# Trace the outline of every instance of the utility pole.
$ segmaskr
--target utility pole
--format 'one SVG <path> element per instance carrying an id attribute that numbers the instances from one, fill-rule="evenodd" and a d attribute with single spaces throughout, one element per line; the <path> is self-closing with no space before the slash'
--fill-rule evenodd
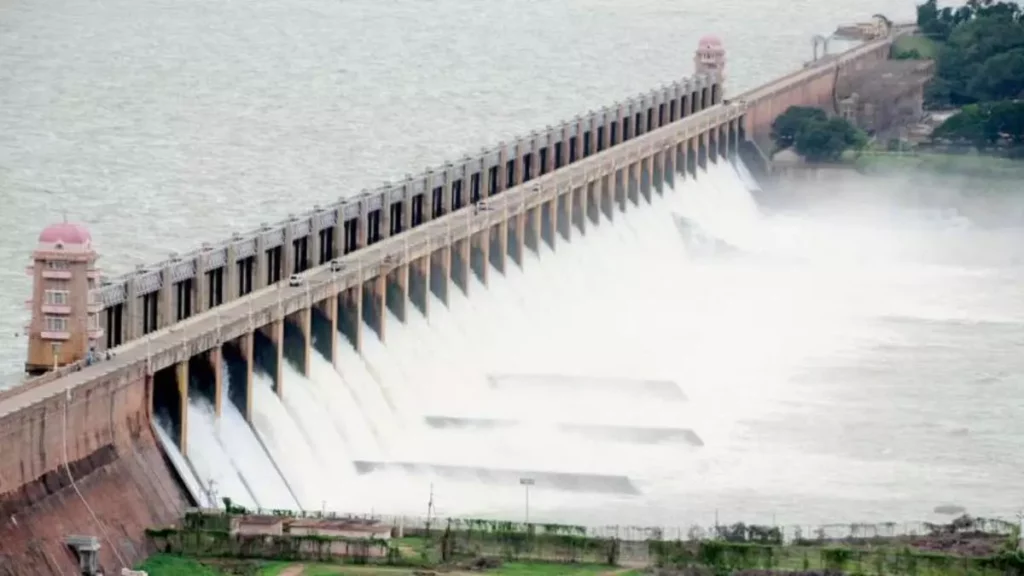
<path id="1" fill-rule="evenodd" d="M 208 504 L 211 509 L 218 507 L 217 500 L 216 481 L 215 479 L 211 479 L 208 484 L 207 491 Z"/>
<path id="2" fill-rule="evenodd" d="M 535 483 L 535 480 L 531 478 L 520 478 L 520 484 L 524 486 L 525 492 L 525 524 L 529 525 L 529 491 L 531 485 L 532 487 Z"/>
<path id="3" fill-rule="evenodd" d="M 426 529 L 427 536 L 429 539 L 430 533 L 431 520 L 434 509 L 434 486 L 432 481 L 430 484 L 427 515 L 425 530 Z"/>

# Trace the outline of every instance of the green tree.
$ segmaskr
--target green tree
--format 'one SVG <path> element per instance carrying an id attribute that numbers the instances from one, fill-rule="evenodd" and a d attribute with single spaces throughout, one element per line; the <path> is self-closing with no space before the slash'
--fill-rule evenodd
<path id="1" fill-rule="evenodd" d="M 990 121 L 994 124 L 999 133 L 1009 139 L 1011 144 L 1015 146 L 1019 146 L 1024 145 L 1024 102 L 1016 101 L 1005 101 L 996 103 L 992 105 L 991 117 Z"/>
<path id="2" fill-rule="evenodd" d="M 998 135 L 989 133 L 985 113 L 980 105 L 968 105 L 946 120 L 932 132 L 932 138 L 942 139 L 973 144 L 979 148 L 984 148 L 989 146 L 994 142 Z"/>
<path id="3" fill-rule="evenodd" d="M 1008 144 L 1014 146 L 1024 145 L 1024 102 L 1010 101 L 978 104 L 965 106 L 962 110 L 948 119 L 933 132 L 933 138 L 944 139 L 956 142 L 972 144 L 980 149 L 992 147 L 1004 141 Z"/>
<path id="4" fill-rule="evenodd" d="M 993 55 L 982 64 L 967 86 L 967 92 L 974 98 L 980 101 L 990 101 L 1011 98 L 1020 98 L 1024 93 L 1024 48 L 1017 48 Z"/>
<path id="5" fill-rule="evenodd" d="M 823 122 L 827 120 L 827 114 L 819 108 L 799 106 L 791 106 L 771 124 L 771 137 L 777 149 L 784 149 L 792 146 L 795 142 L 797 135 L 805 124 L 816 121 Z"/>
<path id="6" fill-rule="evenodd" d="M 827 120 L 813 120 L 804 124 L 798 133 L 795 140 L 795 148 L 798 153 L 807 160 L 813 162 L 825 162 L 838 160 L 844 151 L 851 149 L 862 149 L 867 140 L 864 134 L 851 124 L 845 118 L 835 117 Z"/>
<path id="7" fill-rule="evenodd" d="M 926 101 L 930 107 L 959 106 L 980 102 L 1017 98 L 1024 90 L 1024 15 L 1019 5 L 1013 2 L 995 2 L 991 0 L 969 0 L 967 4 L 957 9 L 947 8 L 939 9 L 935 0 L 929 0 L 918 6 L 918 22 L 921 32 L 942 44 L 937 53 L 936 77 L 926 90 Z M 911 55 L 897 54 L 897 58 Z"/>

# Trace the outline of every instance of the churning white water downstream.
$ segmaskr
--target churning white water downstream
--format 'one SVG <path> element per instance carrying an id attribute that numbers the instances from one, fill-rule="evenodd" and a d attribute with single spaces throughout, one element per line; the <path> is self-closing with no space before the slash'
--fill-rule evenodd
<path id="1" fill-rule="evenodd" d="M 265 377 L 257 378 L 252 429 L 228 400 L 219 423 L 206 399 L 191 399 L 188 456 L 201 482 L 247 506 L 424 515 L 431 493 L 439 514 L 522 517 L 524 492 L 518 478 L 531 476 L 530 519 L 598 524 L 675 525 L 731 520 L 817 523 L 927 518 L 938 504 L 959 504 L 978 514 L 1005 514 L 1016 508 L 1014 481 L 1024 470 L 1011 441 L 1023 425 L 1001 414 L 1022 406 L 994 402 L 1000 388 L 1024 385 L 1012 351 L 1023 342 L 1024 297 L 1011 287 L 1020 273 L 1020 229 L 980 230 L 953 216 L 888 211 L 889 221 L 855 215 L 762 215 L 751 194 L 748 175 L 723 162 L 622 213 L 564 241 L 527 255 L 521 269 L 510 260 L 504 275 L 491 267 L 488 286 L 472 276 L 468 296 L 451 283 L 447 306 L 432 295 L 427 318 L 409 303 L 406 324 L 388 312 L 385 343 L 364 324 L 361 355 L 340 336 L 338 369 L 314 352 L 310 380 L 287 366 L 282 401 Z M 983 339 L 991 363 L 983 367 L 957 365 L 960 338 Z M 931 370 L 959 370 L 962 383 L 929 388 Z M 899 360 L 922 340 L 931 358 Z M 860 372 L 870 374 L 859 387 L 843 381 Z"/>

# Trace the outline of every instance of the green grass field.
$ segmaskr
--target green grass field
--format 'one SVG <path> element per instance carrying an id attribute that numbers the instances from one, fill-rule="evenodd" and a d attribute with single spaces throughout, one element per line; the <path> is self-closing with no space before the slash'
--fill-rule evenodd
<path id="1" fill-rule="evenodd" d="M 195 560 L 176 556 L 159 554 L 149 558 L 137 568 L 145 571 L 151 576 L 222 576 L 222 571 L 206 566 Z"/>
<path id="2" fill-rule="evenodd" d="M 935 41 L 925 36 L 909 35 L 900 36 L 894 43 L 893 48 L 894 53 L 907 52 L 911 50 L 916 50 L 923 58 L 932 59 L 936 57 L 939 46 Z"/>
<path id="3" fill-rule="evenodd" d="M 569 534 L 446 529 L 442 538 L 410 537 L 392 539 L 384 557 L 380 548 L 375 556 L 349 556 L 348 561 L 361 560 L 361 564 L 320 562 L 329 556 L 286 549 L 243 550 L 194 548 L 200 560 L 169 554 L 158 554 L 139 566 L 153 576 L 414 576 L 424 571 L 441 572 L 449 576 L 638 576 L 646 571 L 634 569 L 644 564 L 685 572 L 697 568 L 719 574 L 756 571 L 772 574 L 813 570 L 841 574 L 888 576 L 991 576 L 1024 575 L 1024 554 L 1016 552 L 1019 536 L 1015 524 L 996 519 L 973 518 L 965 515 L 946 525 L 925 524 L 899 533 L 894 525 L 851 525 L 846 536 L 828 538 L 822 528 L 809 539 L 800 534 L 785 543 L 778 528 L 741 525 L 719 527 L 719 538 L 686 541 L 658 539 L 622 547 L 620 542 Z M 192 539 L 201 544 L 200 534 L 192 533 Z M 441 562 L 442 550 L 449 561 Z M 277 561 L 258 558 L 288 558 Z M 627 568 L 610 565 L 617 561 Z"/>
<path id="4" fill-rule="evenodd" d="M 412 568 L 398 568 L 367 566 L 352 566 L 325 564 L 277 562 L 263 563 L 254 562 L 250 565 L 253 574 L 260 576 L 280 576 L 287 573 L 297 576 L 412 576 L 416 571 Z M 493 576 L 597 576 L 601 575 L 632 576 L 638 575 L 640 571 L 618 570 L 606 566 L 529 563 L 508 563 L 492 570 L 471 573 Z M 187 558 L 160 554 L 150 558 L 137 568 L 147 571 L 150 576 L 229 576 L 231 572 Z M 451 576 L 463 576 L 472 572 L 450 571 Z"/>
<path id="5" fill-rule="evenodd" d="M 865 154 L 853 160 L 856 167 L 866 173 L 886 173 L 908 171 L 930 172 L 940 174 L 1019 179 L 1024 177 L 1024 161 L 1015 159 L 979 154 L 949 154 L 924 152 L 924 153 L 903 155 L 895 154 Z"/>
<path id="6" fill-rule="evenodd" d="M 510 563 L 495 569 L 484 572 L 461 572 L 455 571 L 447 573 L 456 576 L 461 576 L 467 574 L 485 574 L 491 576 L 597 576 L 607 574 L 625 575 L 632 576 L 638 572 L 620 572 L 605 566 L 598 566 L 546 564 L 530 564 Z M 414 573 L 414 569 L 394 569 L 367 567 L 351 567 L 328 565 L 306 565 L 301 576 L 410 576 Z"/>

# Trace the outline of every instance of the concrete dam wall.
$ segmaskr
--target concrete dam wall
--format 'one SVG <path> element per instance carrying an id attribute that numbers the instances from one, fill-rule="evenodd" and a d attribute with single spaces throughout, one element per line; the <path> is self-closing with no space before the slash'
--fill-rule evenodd
<path id="1" fill-rule="evenodd" d="M 125 372 L 115 379 L 94 382 L 36 404 L 0 419 L 0 443 L 3 454 L 0 469 L 0 575 L 18 576 L 77 573 L 78 561 L 64 540 L 72 534 L 90 534 L 101 538 L 101 565 L 112 568 L 136 563 L 148 554 L 143 533 L 146 527 L 174 522 L 190 503 L 156 443 L 147 413 L 148 400 L 145 374 Z"/>
<path id="2" fill-rule="evenodd" d="M 791 104 L 820 105 L 843 67 L 861 65 L 889 52 L 886 38 L 724 102 L 725 92 L 715 78 L 688 80 L 567 125 L 353 199 L 143 270 L 96 290 L 95 301 L 104 307 L 103 320 L 113 358 L 91 365 L 75 363 L 0 394 L 0 575 L 73 573 L 77 562 L 63 539 L 82 533 L 101 538 L 101 563 L 109 572 L 145 557 L 144 527 L 174 522 L 193 501 L 168 462 L 153 431 L 154 398 L 168 389 L 179 397 L 177 446 L 186 454 L 189 360 L 208 359 L 219 379 L 222 345 L 229 344 L 247 360 L 242 384 L 251 403 L 256 331 L 276 345 L 275 388 L 281 395 L 285 322 L 296 325 L 305 342 L 308 369 L 312 307 L 331 323 L 332 337 L 349 337 L 359 350 L 359 332 L 342 333 L 345 326 L 368 326 L 384 341 L 387 311 L 411 303 L 419 308 L 428 291 L 438 294 L 466 286 L 469 275 L 481 273 L 480 258 L 502 267 L 519 261 L 525 247 L 556 242 L 598 210 L 610 216 L 650 191 L 652 174 L 689 173 L 734 154 L 740 141 L 762 131 Z M 303 273 L 305 285 L 293 288 L 285 286 L 291 272 Z"/>

